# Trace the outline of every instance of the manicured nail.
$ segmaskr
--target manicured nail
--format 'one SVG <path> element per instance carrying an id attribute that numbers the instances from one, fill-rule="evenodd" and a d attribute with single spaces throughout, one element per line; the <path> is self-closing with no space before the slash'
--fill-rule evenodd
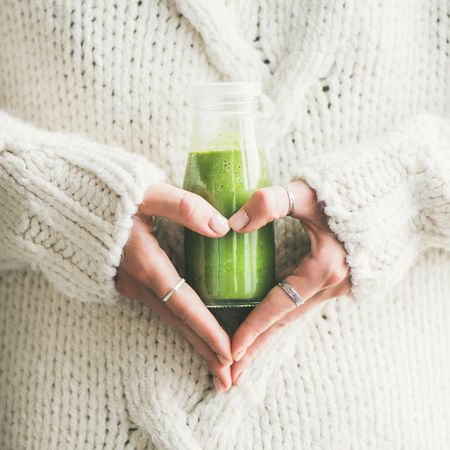
<path id="1" fill-rule="evenodd" d="M 225 234 L 229 231 L 230 227 L 228 222 L 227 219 L 220 214 L 218 213 L 214 213 L 209 222 L 209 227 L 215 232 L 219 234 Z"/>
<path id="2" fill-rule="evenodd" d="M 234 361 L 239 361 L 242 357 L 244 354 L 245 350 L 242 350 L 238 352 L 238 353 L 234 355 Z"/>
<path id="3" fill-rule="evenodd" d="M 236 379 L 234 383 L 235 385 L 239 385 L 241 383 L 242 379 L 241 379 L 243 372 L 241 372 Z"/>
<path id="4" fill-rule="evenodd" d="M 213 379 L 214 384 L 216 391 L 220 393 L 225 391 L 225 387 L 219 378 L 214 376 Z"/>
<path id="5" fill-rule="evenodd" d="M 216 355 L 219 361 L 225 366 L 229 366 L 233 363 L 229 359 L 218 353 L 216 353 Z"/>
<path id="6" fill-rule="evenodd" d="M 235 213 L 229 220 L 229 224 L 232 229 L 236 231 L 238 231 L 245 227 L 248 223 L 249 222 L 249 218 L 245 210 L 241 209 Z"/>

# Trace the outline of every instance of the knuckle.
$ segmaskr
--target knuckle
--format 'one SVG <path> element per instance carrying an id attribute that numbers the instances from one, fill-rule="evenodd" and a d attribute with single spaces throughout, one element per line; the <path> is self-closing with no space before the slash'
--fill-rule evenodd
<path id="1" fill-rule="evenodd" d="M 254 198 L 254 201 L 259 212 L 263 214 L 267 218 L 273 218 L 273 199 L 274 201 L 273 193 L 270 189 L 266 188 L 258 190 L 253 194 Z"/>
<path id="2" fill-rule="evenodd" d="M 194 217 L 199 204 L 199 197 L 195 194 L 187 192 L 183 194 L 181 198 L 180 197 L 179 208 L 181 217 L 187 222 L 191 222 Z"/>
<path id="3" fill-rule="evenodd" d="M 163 254 L 163 250 L 157 245 L 150 244 L 152 248 L 147 248 L 147 257 L 139 263 L 133 272 L 134 278 L 139 282 L 143 284 L 153 283 L 158 275 L 158 271 L 155 271 L 155 269 L 153 261 L 159 259 Z"/>
<path id="4" fill-rule="evenodd" d="M 153 281 L 154 277 L 154 272 L 151 264 L 146 264 L 143 262 L 136 268 L 133 275 L 136 280 L 140 283 L 145 284 L 150 283 Z"/>
<path id="5" fill-rule="evenodd" d="M 343 281 L 348 276 L 349 268 L 346 262 L 345 255 L 345 251 L 342 251 L 340 246 L 336 246 L 337 242 L 333 242 L 327 244 L 319 245 L 311 256 L 311 269 L 317 271 L 322 274 L 323 284 L 325 287 L 335 285 Z"/>
<path id="6" fill-rule="evenodd" d="M 151 273 L 151 271 L 147 265 L 141 264 L 134 271 L 134 276 L 137 281 L 141 283 L 143 283 L 147 281 L 150 277 Z"/>
<path id="7" fill-rule="evenodd" d="M 345 266 L 339 264 L 334 266 L 329 269 L 328 274 L 326 279 L 326 283 L 328 286 L 332 286 L 338 284 L 344 280 L 346 278 L 348 270 Z"/>

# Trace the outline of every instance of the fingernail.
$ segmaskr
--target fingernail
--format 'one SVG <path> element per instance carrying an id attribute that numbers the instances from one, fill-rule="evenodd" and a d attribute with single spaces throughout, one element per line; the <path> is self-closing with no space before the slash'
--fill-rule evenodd
<path id="1" fill-rule="evenodd" d="M 216 355 L 218 359 L 222 364 L 226 366 L 229 366 L 233 363 L 229 359 L 218 353 L 216 353 Z"/>
<path id="2" fill-rule="evenodd" d="M 214 213 L 209 222 L 209 227 L 215 232 L 222 235 L 222 234 L 226 234 L 228 232 L 230 228 L 227 219 L 220 214 L 218 213 Z"/>
<path id="3" fill-rule="evenodd" d="M 241 372 L 236 379 L 234 383 L 235 385 L 239 385 L 241 383 L 242 379 L 241 379 L 243 372 Z"/>
<path id="4" fill-rule="evenodd" d="M 247 225 L 249 221 L 249 217 L 244 209 L 241 209 L 235 213 L 229 220 L 229 224 L 232 229 L 236 231 L 240 230 Z"/>
<path id="5" fill-rule="evenodd" d="M 220 393 L 225 391 L 225 387 L 219 378 L 214 376 L 213 379 L 214 384 L 216 391 Z"/>
<path id="6" fill-rule="evenodd" d="M 244 354 L 245 350 L 242 350 L 240 351 L 234 355 L 234 361 L 239 361 L 242 357 Z"/>

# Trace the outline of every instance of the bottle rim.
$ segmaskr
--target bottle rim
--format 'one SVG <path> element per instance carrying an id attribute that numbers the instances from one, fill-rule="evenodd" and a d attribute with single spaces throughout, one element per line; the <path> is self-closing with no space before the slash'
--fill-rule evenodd
<path id="1" fill-rule="evenodd" d="M 201 83 L 190 86 L 188 94 L 192 101 L 198 100 L 208 99 L 212 100 L 214 98 L 227 99 L 229 100 L 233 98 L 250 98 L 254 97 L 257 98 L 262 95 L 262 87 L 260 83 L 255 81 L 242 81 L 238 82 L 221 82 Z"/>

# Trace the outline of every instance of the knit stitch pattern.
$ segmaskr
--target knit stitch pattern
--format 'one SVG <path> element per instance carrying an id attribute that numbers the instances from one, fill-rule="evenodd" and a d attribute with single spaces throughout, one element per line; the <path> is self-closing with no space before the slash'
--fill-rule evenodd
<path id="1" fill-rule="evenodd" d="M 330 217 L 329 226 L 346 246 L 347 260 L 352 270 L 353 293 L 358 299 L 365 300 L 378 297 L 394 286 L 404 275 L 422 252 L 431 247 L 435 247 L 450 250 L 450 141 L 449 137 L 450 122 L 439 117 L 421 115 L 389 135 L 364 143 L 365 151 L 361 151 L 359 146 L 348 148 L 344 156 L 334 153 L 305 163 L 298 175 L 316 190 L 319 200 L 324 202 L 326 214 Z"/>
<path id="2" fill-rule="evenodd" d="M 1 239 L 3 254 L 0 260 L 0 268 L 10 268 L 11 261 L 20 266 L 25 265 L 42 271 L 61 291 L 72 297 L 80 297 L 86 301 L 117 302 L 119 295 L 114 286 L 113 278 L 132 225 L 131 219 L 143 197 L 145 190 L 150 184 L 164 179 L 164 174 L 142 157 L 115 148 L 99 145 L 69 134 L 51 133 L 34 128 L 12 118 L 4 113 L 0 113 L 0 197 L 2 206 Z"/>
<path id="3" fill-rule="evenodd" d="M 29 2 L 2 0 L 0 8 L 0 316 L 0 449 L 246 450 L 251 449 L 448 449 L 450 445 L 450 351 L 449 347 L 450 237 L 450 7 L 448 1 L 291 0 L 263 1 L 149 0 L 121 1 L 73 0 Z M 182 182 L 190 137 L 190 116 L 186 91 L 190 84 L 226 80 L 258 80 L 273 104 L 262 124 L 263 143 L 271 162 L 273 184 L 284 184 L 294 177 L 304 177 L 323 201 L 331 229 L 346 247 L 354 285 L 352 294 L 319 305 L 271 339 L 243 375 L 242 383 L 225 394 L 216 394 L 205 362 L 183 338 L 138 302 L 117 295 L 113 281 L 136 209 L 149 185 L 164 179 L 179 186 Z M 308 249 L 308 242 L 299 222 L 289 217 L 276 223 L 278 269 L 293 265 Z M 157 220 L 157 239 L 183 274 L 182 228 L 166 220 Z"/>

